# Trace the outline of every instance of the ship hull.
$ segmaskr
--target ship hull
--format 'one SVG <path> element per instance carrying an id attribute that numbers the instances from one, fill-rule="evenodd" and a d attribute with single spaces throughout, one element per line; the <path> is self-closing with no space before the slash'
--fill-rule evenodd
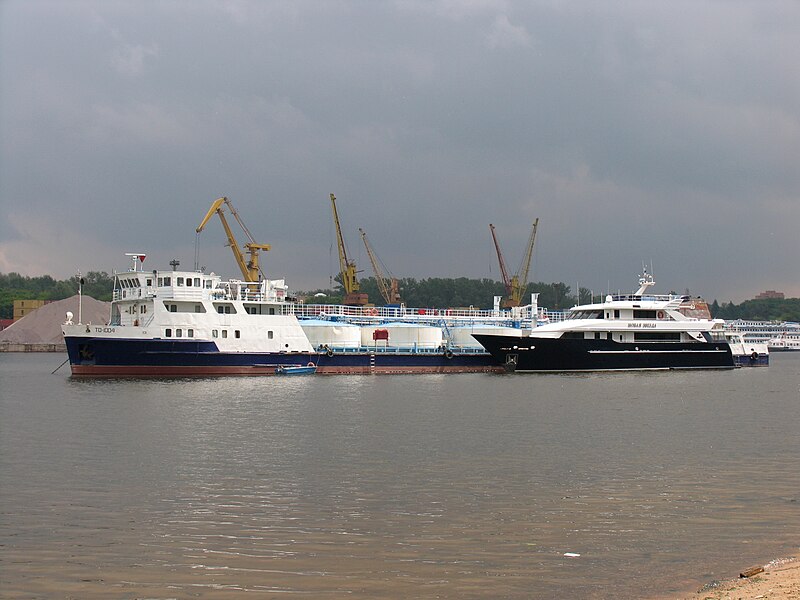
<path id="1" fill-rule="evenodd" d="M 734 362 L 730 346 L 723 342 L 647 342 L 625 343 L 594 339 L 570 339 L 504 336 L 475 334 L 476 338 L 493 357 L 509 371 L 532 372 L 599 371 L 693 369 L 734 369 Z"/>
<path id="2" fill-rule="evenodd" d="M 501 372 L 503 368 L 486 352 L 459 352 L 420 351 L 406 352 L 388 349 L 351 351 L 266 353 L 252 352 L 221 352 L 212 341 L 75 337 L 66 336 L 65 340 L 73 376 L 94 378 L 113 377 L 195 377 L 218 376 L 253 376 L 274 375 L 277 367 L 294 367 L 314 364 L 317 374 L 389 374 L 434 373 Z"/>

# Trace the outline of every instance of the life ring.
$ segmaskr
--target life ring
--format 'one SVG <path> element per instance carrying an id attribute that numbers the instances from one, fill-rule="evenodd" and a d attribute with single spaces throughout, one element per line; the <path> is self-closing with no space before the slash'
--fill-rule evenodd
<path id="1" fill-rule="evenodd" d="M 332 349 L 330 348 L 328 348 L 326 354 L 328 357 L 332 357 L 334 353 Z"/>
<path id="2" fill-rule="evenodd" d="M 445 358 L 450 359 L 454 358 L 453 357 L 453 353 L 450 349 L 446 349 L 444 353 Z"/>
<path id="3" fill-rule="evenodd" d="M 378 312 L 376 308 L 370 308 L 366 311 L 369 316 L 377 316 L 378 314 Z"/>
<path id="4" fill-rule="evenodd" d="M 657 317 L 658 319 L 662 319 L 666 316 L 665 315 L 664 311 L 658 311 L 657 313 Z"/>
<path id="5" fill-rule="evenodd" d="M 753 362 L 754 361 L 758 360 L 759 355 L 758 354 L 756 351 L 753 351 L 750 356 L 750 358 Z"/>
<path id="6" fill-rule="evenodd" d="M 316 366 L 314 362 L 310 361 L 307 363 L 307 367 L 314 367 Z"/>

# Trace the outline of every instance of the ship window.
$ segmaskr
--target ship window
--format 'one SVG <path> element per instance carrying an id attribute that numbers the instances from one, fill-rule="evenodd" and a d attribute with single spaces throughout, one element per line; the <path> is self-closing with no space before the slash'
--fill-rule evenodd
<path id="1" fill-rule="evenodd" d="M 184 278 L 182 277 L 177 277 L 176 280 L 176 285 L 179 286 L 183 286 L 184 282 Z"/>
<path id="2" fill-rule="evenodd" d="M 681 337 L 680 332 L 634 332 L 634 341 L 664 341 L 675 342 L 680 341 Z"/>
<path id="3" fill-rule="evenodd" d="M 194 286 L 197 287 L 201 287 L 200 278 L 194 278 Z"/>
<path id="4" fill-rule="evenodd" d="M 270 307 L 269 312 L 270 315 L 274 315 L 275 313 L 275 309 L 274 307 Z"/>
<path id="5" fill-rule="evenodd" d="M 606 319 L 610 319 L 610 314 L 611 313 L 607 312 L 605 314 Z"/>
<path id="6" fill-rule="evenodd" d="M 170 306 L 170 312 L 177 312 L 177 306 L 178 305 L 174 304 Z"/>
<path id="7" fill-rule="evenodd" d="M 228 337 L 227 334 L 228 333 L 227 330 L 222 330 L 222 338 L 226 338 Z"/>
<path id="8" fill-rule="evenodd" d="M 209 278 L 209 280 L 205 280 L 205 288 L 207 289 L 211 289 L 212 287 L 212 282 Z"/>
<path id="9" fill-rule="evenodd" d="M 146 281 L 146 285 L 148 286 L 152 286 L 152 279 L 148 278 Z"/>
<path id="10" fill-rule="evenodd" d="M 274 332 L 271 330 L 270 329 L 267 333 L 267 338 L 270 339 L 270 340 L 274 338 Z"/>
<path id="11" fill-rule="evenodd" d="M 179 328 L 175 330 L 175 337 L 182 337 L 182 329 Z"/>
<path id="12" fill-rule="evenodd" d="M 193 329 L 188 329 L 187 332 L 187 337 L 194 337 L 194 333 Z"/>
<path id="13" fill-rule="evenodd" d="M 186 281 L 186 286 L 188 287 L 192 287 L 192 278 L 187 278 Z"/>
<path id="14" fill-rule="evenodd" d="M 172 330 L 168 328 L 168 329 L 165 330 L 165 337 L 172 337 Z"/>
<path id="15" fill-rule="evenodd" d="M 139 311 L 143 314 L 147 313 L 147 307 L 146 305 L 142 305 L 141 307 L 141 311 Z"/>
<path id="16" fill-rule="evenodd" d="M 157 281 L 158 281 L 158 285 L 160 288 L 163 284 L 163 278 L 161 277 L 159 277 Z"/>
<path id="17" fill-rule="evenodd" d="M 656 310 L 633 310 L 633 319 L 656 319 Z"/>
<path id="18" fill-rule="evenodd" d="M 171 286 L 171 277 L 164 277 L 164 286 Z"/>
<path id="19" fill-rule="evenodd" d="M 214 338 L 218 338 L 219 336 L 218 330 L 214 329 L 213 331 L 212 329 L 212 337 Z"/>
<path id="20" fill-rule="evenodd" d="M 620 317 L 620 311 L 619 309 L 615 309 L 614 312 L 614 318 L 617 319 Z"/>
<path id="21" fill-rule="evenodd" d="M 224 311 L 223 306 L 219 306 L 217 307 L 217 311 L 219 314 L 223 314 Z"/>
<path id="22" fill-rule="evenodd" d="M 201 313 L 203 312 L 202 305 L 198 304 L 196 304 L 194 309 L 195 313 Z"/>
<path id="23" fill-rule="evenodd" d="M 240 330 L 235 330 L 235 338 L 240 338 Z"/>
<path id="24" fill-rule="evenodd" d="M 584 333 L 582 332 L 564 332 L 566 333 L 562 334 L 561 339 L 584 339 Z"/>

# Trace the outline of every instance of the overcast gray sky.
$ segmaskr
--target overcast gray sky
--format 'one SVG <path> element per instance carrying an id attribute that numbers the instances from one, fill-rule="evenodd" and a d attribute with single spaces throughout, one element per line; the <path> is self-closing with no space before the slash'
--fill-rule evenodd
<path id="1" fill-rule="evenodd" d="M 541 218 L 531 280 L 577 284 L 598 291 L 634 288 L 643 262 L 652 263 L 659 291 L 686 290 L 710 299 L 742 301 L 768 288 L 800 295 L 800 1 L 547 1 L 484 0 L 288 1 L 1 0 L 0 15 L 0 271 L 63 277 L 81 271 L 125 269 L 125 251 L 146 252 L 148 268 L 167 268 L 172 257 L 193 266 L 196 227 L 215 198 L 228 195 L 259 242 L 273 245 L 262 261 L 270 278 L 285 277 L 293 290 L 325 287 L 337 269 L 329 194 L 335 193 L 349 252 L 367 276 L 372 274 L 357 228 L 364 227 L 377 254 L 396 277 L 500 277 L 488 225 L 494 223 L 510 270 L 517 269 L 534 218 Z M 200 235 L 200 264 L 227 276 L 239 275 L 216 220 Z"/>

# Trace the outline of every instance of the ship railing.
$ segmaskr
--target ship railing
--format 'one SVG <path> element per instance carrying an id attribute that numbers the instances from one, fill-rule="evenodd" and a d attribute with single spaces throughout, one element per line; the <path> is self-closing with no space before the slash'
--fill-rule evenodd
<path id="1" fill-rule="evenodd" d="M 446 309 L 397 307 L 363 307 L 322 304 L 303 304 L 295 303 L 284 306 L 284 314 L 292 314 L 301 319 L 317 319 L 354 322 L 365 324 L 392 321 L 410 322 L 440 326 L 445 323 L 449 326 L 467 325 L 477 323 L 506 324 L 517 327 L 521 323 L 529 323 L 533 321 L 530 307 L 525 307 L 517 314 L 504 310 L 465 308 L 450 308 Z M 536 321 L 540 324 L 548 322 L 559 322 L 565 319 L 565 311 L 555 311 L 539 308 L 536 315 Z"/>
<path id="2" fill-rule="evenodd" d="M 399 345 L 371 346 L 345 347 L 339 347 L 333 346 L 329 349 L 336 354 L 361 354 L 365 353 L 388 354 L 402 353 L 419 354 L 439 354 L 443 355 L 449 350 L 457 350 L 457 354 L 482 354 L 486 353 L 485 349 L 480 346 L 451 346 L 447 349 L 437 346 Z M 326 348 L 324 347 L 317 351 L 321 353 L 326 352 Z"/>
<path id="3" fill-rule="evenodd" d="M 677 300 L 681 300 L 688 299 L 688 297 L 684 296 L 669 294 L 665 295 L 643 294 L 615 294 L 611 296 L 613 301 L 627 301 L 640 302 L 644 301 L 661 302 L 671 302 Z"/>

